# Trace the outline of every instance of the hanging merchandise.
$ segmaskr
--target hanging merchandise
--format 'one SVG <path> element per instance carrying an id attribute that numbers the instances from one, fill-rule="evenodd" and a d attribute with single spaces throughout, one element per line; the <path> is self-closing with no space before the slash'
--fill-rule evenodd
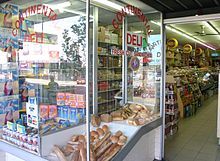
<path id="1" fill-rule="evenodd" d="M 190 53 L 192 50 L 192 46 L 190 44 L 186 44 L 185 46 L 184 44 L 183 51 L 185 53 Z"/>
<path id="2" fill-rule="evenodd" d="M 172 38 L 167 41 L 167 45 L 169 49 L 174 49 L 178 47 L 178 41 L 174 38 Z"/>
<path id="3" fill-rule="evenodd" d="M 203 51 L 201 48 L 197 48 L 195 51 L 196 56 L 201 55 Z"/>

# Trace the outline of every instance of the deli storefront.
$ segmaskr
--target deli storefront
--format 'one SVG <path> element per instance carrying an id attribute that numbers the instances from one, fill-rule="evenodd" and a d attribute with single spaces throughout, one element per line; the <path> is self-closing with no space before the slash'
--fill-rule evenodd
<path id="1" fill-rule="evenodd" d="M 123 2 L 104 0 L 81 1 L 45 0 L 14 0 L 1 4 L 0 15 L 0 34 L 1 38 L 0 51 L 0 122 L 1 134 L 0 147 L 1 153 L 5 160 L 90 160 L 135 160 L 135 159 L 151 161 L 155 159 L 161 160 L 163 156 L 163 123 L 164 69 L 164 61 L 162 52 L 163 44 L 161 13 L 148 6 L 140 1 L 129 1 Z"/>

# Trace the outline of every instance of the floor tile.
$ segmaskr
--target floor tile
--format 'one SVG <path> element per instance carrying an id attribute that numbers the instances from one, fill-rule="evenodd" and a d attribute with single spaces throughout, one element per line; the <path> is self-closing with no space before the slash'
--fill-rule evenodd
<path id="1" fill-rule="evenodd" d="M 217 107 L 218 99 L 217 95 L 216 95 L 205 101 L 202 107 L 198 110 L 197 114 L 192 117 L 180 120 L 179 129 L 178 133 L 170 139 L 166 139 L 167 148 L 165 151 L 165 155 L 166 161 L 220 161 L 220 148 L 218 145 L 218 141 L 216 136 L 217 132 L 216 133 L 217 121 Z"/>
<path id="2" fill-rule="evenodd" d="M 205 153 L 201 153 L 201 151 L 196 157 L 197 160 L 212 161 L 215 161 L 216 157 L 216 155 L 209 154 Z"/>

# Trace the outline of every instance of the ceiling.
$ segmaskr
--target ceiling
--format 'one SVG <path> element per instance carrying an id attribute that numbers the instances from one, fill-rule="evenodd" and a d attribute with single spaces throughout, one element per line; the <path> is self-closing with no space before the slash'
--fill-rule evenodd
<path id="1" fill-rule="evenodd" d="M 174 24 L 168 25 L 168 26 L 178 30 L 197 39 L 198 39 L 208 45 L 216 49 L 220 49 L 220 33 L 219 35 L 220 29 L 220 20 L 215 20 L 217 21 L 209 21 L 208 20 L 209 24 L 205 21 L 192 23 L 184 24 Z M 167 39 L 172 38 L 176 38 L 182 46 L 183 44 L 189 43 L 193 46 L 195 46 L 195 42 L 187 38 L 168 29 L 167 30 L 166 35 Z M 202 34 L 201 24 L 202 25 L 204 26 L 204 34 Z M 197 43 L 196 44 L 196 45 L 201 47 L 203 48 L 207 48 Z M 196 33 L 194 32 L 200 32 L 200 34 Z M 207 35 L 209 34 L 216 34 L 214 35 Z M 211 25 L 211 26 L 209 25 L 210 23 Z M 211 27 L 212 26 L 214 27 Z"/>
<path id="2" fill-rule="evenodd" d="M 220 11 L 220 0 L 140 0 L 143 2 L 161 12 L 164 13 L 164 18 L 172 18 L 189 16 L 198 15 L 208 14 L 215 13 L 219 13 Z"/>

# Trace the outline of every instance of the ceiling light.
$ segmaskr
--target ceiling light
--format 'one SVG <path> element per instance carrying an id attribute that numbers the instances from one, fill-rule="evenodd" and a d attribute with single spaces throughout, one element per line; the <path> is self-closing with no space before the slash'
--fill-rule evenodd
<path id="1" fill-rule="evenodd" d="M 114 9 L 120 10 L 124 7 L 108 0 L 93 0 L 93 2 L 96 2 L 103 5 L 110 7 Z"/>
<path id="2" fill-rule="evenodd" d="M 72 5 L 71 4 L 69 1 L 66 1 L 66 2 L 54 4 L 46 4 L 46 5 L 55 10 L 58 9 L 63 9 Z"/>
<path id="3" fill-rule="evenodd" d="M 166 29 L 167 29 L 180 35 L 186 38 L 196 42 L 204 46 L 213 50 L 217 50 L 216 49 L 206 44 L 200 40 L 193 37 L 189 35 L 178 30 L 173 27 L 167 26 L 166 24 Z M 159 22 L 151 21 L 150 22 L 156 25 L 161 26 L 161 24 Z"/>
<path id="4" fill-rule="evenodd" d="M 109 7 L 115 10 L 121 11 L 124 7 L 124 6 L 118 4 L 110 1 L 108 0 L 93 0 L 91 1 L 97 4 L 102 5 L 103 5 L 107 7 Z M 127 14 L 134 15 L 134 14 L 130 12 L 126 9 L 125 10 L 125 11 Z"/>

